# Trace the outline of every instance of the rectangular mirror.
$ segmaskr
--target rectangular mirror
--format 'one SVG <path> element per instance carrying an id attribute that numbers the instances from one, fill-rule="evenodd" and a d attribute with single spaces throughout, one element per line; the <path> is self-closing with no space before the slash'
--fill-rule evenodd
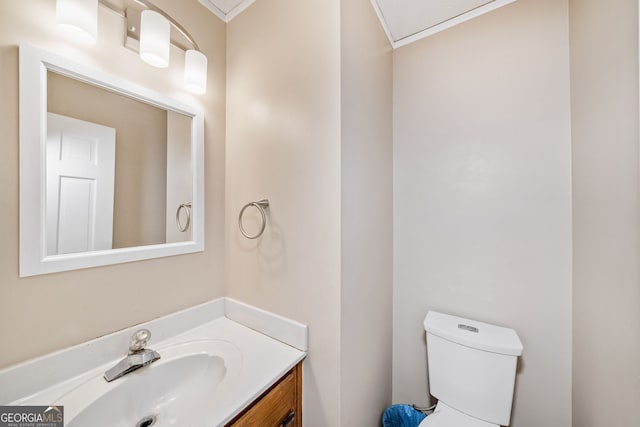
<path id="1" fill-rule="evenodd" d="M 204 118 L 199 110 L 113 76 L 71 62 L 54 54 L 22 44 L 20 52 L 20 277 L 202 251 L 204 247 L 204 163 L 203 158 Z"/>

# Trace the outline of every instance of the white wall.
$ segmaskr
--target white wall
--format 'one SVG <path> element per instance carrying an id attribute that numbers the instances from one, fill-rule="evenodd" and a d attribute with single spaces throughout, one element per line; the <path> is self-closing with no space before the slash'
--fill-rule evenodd
<path id="1" fill-rule="evenodd" d="M 55 20 L 55 2 L 51 0 L 30 0 L 24 2 L 0 1 L 0 127 L 3 141 L 0 145 L 0 234 L 2 238 L 0 249 L 0 368 L 59 349 L 80 343 L 223 295 L 223 216 L 224 188 L 225 26 L 195 0 L 176 2 L 169 0 L 153 0 L 157 5 L 169 13 L 189 30 L 209 59 L 208 92 L 204 97 L 191 96 L 184 90 L 182 80 L 183 60 L 177 50 L 172 50 L 172 65 L 167 69 L 157 69 L 144 64 L 136 53 L 122 45 L 124 23 L 120 17 L 100 6 L 98 42 L 95 46 L 79 45 L 60 33 Z M 202 253 L 25 278 L 18 278 L 19 213 L 18 209 L 19 185 L 18 174 L 19 126 L 18 107 L 18 45 L 20 41 L 53 51 L 74 61 L 121 77 L 178 99 L 198 105 L 205 113 L 206 250 Z"/>
<path id="2" fill-rule="evenodd" d="M 342 251 L 341 318 L 341 425 L 350 427 L 379 425 L 382 412 L 391 403 L 392 343 L 392 144 L 392 50 L 369 0 L 342 0 L 341 5 L 341 36 L 342 180 L 342 220 L 341 229 Z"/>
<path id="3" fill-rule="evenodd" d="M 640 426 L 640 284 L 638 234 L 640 230 L 638 164 L 638 0 L 607 2 L 592 0 L 570 0 L 573 163 L 573 236 L 574 250 L 573 273 L 573 409 L 574 425 L 578 427 Z"/>
<path id="4" fill-rule="evenodd" d="M 571 181 L 568 16 L 567 0 L 521 0 L 394 52 L 394 290 L 393 401 L 427 404 L 426 348 L 422 322 L 429 309 L 515 328 L 525 347 L 519 366 L 512 424 L 516 427 L 565 427 L 571 425 Z"/>
<path id="5" fill-rule="evenodd" d="M 338 1 L 314 0 L 297 1 L 277 0 L 258 0 L 227 25 L 227 71 L 226 230 L 226 273 L 227 295 L 309 325 L 310 348 L 303 372 L 303 417 L 305 426 L 338 426 L 340 417 L 340 202 L 340 5 Z M 268 224 L 262 239 L 250 241 L 241 236 L 236 220 L 243 204 L 267 197 L 270 202 Z M 256 225 L 248 213 L 246 222 L 248 229 Z"/>

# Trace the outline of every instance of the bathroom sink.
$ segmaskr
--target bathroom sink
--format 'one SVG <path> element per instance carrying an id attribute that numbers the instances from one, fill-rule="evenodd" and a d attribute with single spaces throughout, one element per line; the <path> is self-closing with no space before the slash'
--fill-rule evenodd
<path id="1" fill-rule="evenodd" d="M 101 371 L 60 398 L 56 403 L 64 406 L 66 427 L 143 427 L 178 426 L 209 427 L 215 425 L 210 415 L 216 408 L 216 398 L 229 392 L 234 383 L 233 378 L 239 373 L 242 363 L 241 353 L 235 345 L 221 340 L 201 340 L 180 343 L 157 349 L 161 356 L 160 360 L 109 383 L 104 380 Z"/>

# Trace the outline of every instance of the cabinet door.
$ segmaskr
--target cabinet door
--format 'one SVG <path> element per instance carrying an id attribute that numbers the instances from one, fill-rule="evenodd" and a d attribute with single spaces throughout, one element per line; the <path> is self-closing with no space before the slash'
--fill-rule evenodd
<path id="1" fill-rule="evenodd" d="M 298 365 L 278 383 L 270 390 L 258 400 L 243 414 L 234 422 L 229 425 L 235 427 L 301 427 L 302 423 L 300 410 L 301 404 L 299 395 L 301 382 L 300 380 L 301 372 L 300 365 Z"/>

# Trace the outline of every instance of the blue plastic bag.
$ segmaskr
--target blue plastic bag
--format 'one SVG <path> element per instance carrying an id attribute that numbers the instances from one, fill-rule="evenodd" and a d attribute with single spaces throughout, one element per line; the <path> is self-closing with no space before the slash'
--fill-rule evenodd
<path id="1" fill-rule="evenodd" d="M 426 418 L 425 414 L 417 410 L 410 405 L 404 404 L 397 404 L 391 406 L 384 411 L 382 418 L 382 427 L 416 427 Z"/>

